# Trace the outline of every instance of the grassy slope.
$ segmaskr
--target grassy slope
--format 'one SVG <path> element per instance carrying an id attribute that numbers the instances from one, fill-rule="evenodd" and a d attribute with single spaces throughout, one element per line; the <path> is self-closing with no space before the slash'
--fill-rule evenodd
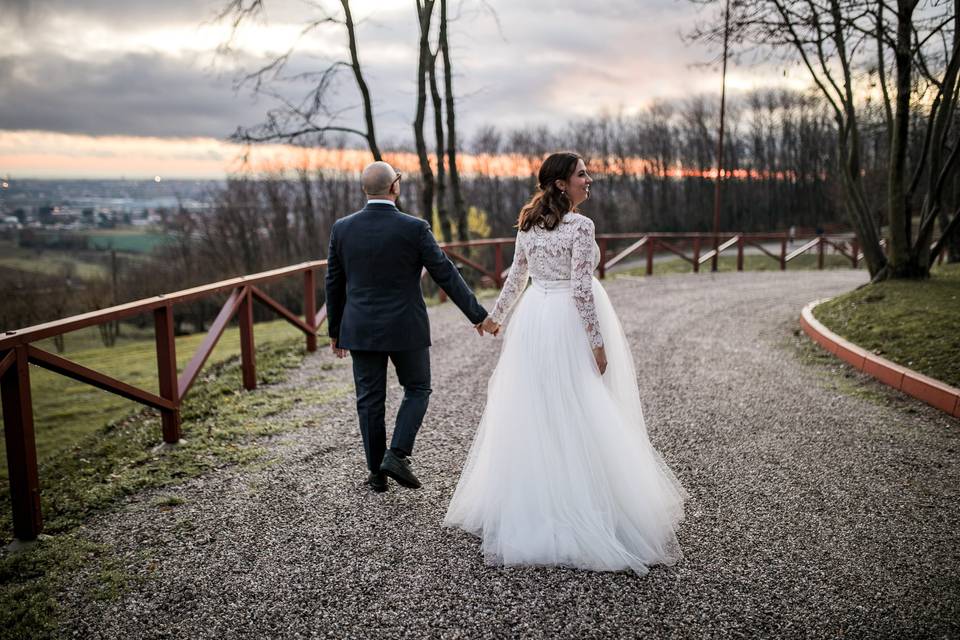
<path id="1" fill-rule="evenodd" d="M 40 463 L 61 456 L 90 434 L 109 422 L 120 419 L 141 406 L 116 395 L 36 367 L 31 367 L 31 385 L 38 456 Z M 158 393 L 155 346 L 152 330 L 138 331 L 125 325 L 122 339 L 112 349 L 100 346 L 96 327 L 67 334 L 63 356 L 90 368 L 151 392 Z M 255 342 L 260 345 L 272 344 L 302 335 L 299 330 L 283 320 L 255 324 Z M 207 366 L 240 354 L 239 333 L 235 326 L 224 333 L 210 357 Z M 177 337 L 176 342 L 178 369 L 182 370 L 204 338 L 204 334 Z M 0 490 L 5 495 L 7 491 L 7 468 L 0 464 Z M 36 345 L 54 353 L 52 341 L 41 341 Z M 5 446 L 0 441 L 0 459 L 5 460 Z"/>
<path id="2" fill-rule="evenodd" d="M 872 352 L 956 387 L 960 387 L 960 263 L 935 268 L 929 281 L 885 281 L 849 292 L 817 307 L 815 317 L 834 332 Z"/>
<path id="3" fill-rule="evenodd" d="M 324 403 L 331 397 L 320 392 L 300 391 L 295 395 L 267 386 L 250 393 L 242 391 L 238 358 L 234 357 L 213 367 L 187 398 L 183 410 L 185 441 L 178 447 L 164 451 L 153 450 L 160 441 L 160 421 L 153 411 L 143 410 L 89 432 L 65 454 L 46 461 L 41 469 L 45 531 L 54 535 L 19 553 L 0 553 L 0 639 L 57 637 L 57 595 L 69 575 L 92 568 L 92 579 L 81 588 L 89 598 L 108 599 L 120 597 L 127 585 L 142 578 L 125 574 L 107 546 L 95 545 L 78 535 L 77 528 L 85 519 L 111 507 L 124 497 L 151 488 L 170 486 L 223 465 L 249 463 L 258 460 L 263 452 L 255 439 L 305 426 L 299 422 L 274 418 L 297 402 Z M 282 381 L 289 369 L 300 366 L 304 352 L 302 338 L 277 339 L 258 349 L 258 380 L 262 385 Z M 10 541 L 9 498 L 5 490 L 0 498 L 0 544 Z M 172 509 L 184 501 L 173 493 L 154 502 L 159 509 Z M 346 392 L 346 388 L 327 393 Z"/>

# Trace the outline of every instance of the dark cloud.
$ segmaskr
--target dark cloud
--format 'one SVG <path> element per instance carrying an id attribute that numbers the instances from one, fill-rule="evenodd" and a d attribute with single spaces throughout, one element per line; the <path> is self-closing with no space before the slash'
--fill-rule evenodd
<path id="1" fill-rule="evenodd" d="M 35 129 L 74 133 L 170 136 L 223 136 L 231 132 L 239 121 L 250 119 L 263 110 L 248 99 L 236 99 L 228 82 L 217 80 L 196 67 L 190 59 L 133 53 L 102 63 L 82 62 L 55 55 L 0 58 L 0 129 Z"/>
<path id="2" fill-rule="evenodd" d="M 451 3 L 451 39 L 461 130 L 467 138 L 480 123 L 509 127 L 527 124 L 558 124 L 591 110 L 613 109 L 686 90 L 687 64 L 708 57 L 681 44 L 677 32 L 694 13 L 690 5 L 668 0 L 563 3 L 557 0 L 527 0 L 515 3 L 495 2 L 495 16 L 480 3 Z M 10 10 L 21 23 L 19 47 L 7 48 L 0 41 L 0 129 L 33 129 L 92 134 L 225 137 L 238 126 L 259 123 L 273 102 L 233 91 L 231 77 L 217 77 L 208 70 L 212 52 L 162 53 L 119 51 L 95 55 L 58 46 L 64 35 L 46 39 L 42 50 L 24 34 L 43 31 L 54 17 L 72 16 L 117 32 L 174 24 L 193 29 L 224 5 L 223 0 L 169 0 L 163 3 L 141 0 L 0 0 L 0 10 Z M 374 101 L 379 135 L 386 140 L 409 141 L 414 108 L 417 26 L 412 3 L 402 9 L 390 6 L 357 17 L 360 53 Z M 351 76 L 345 72 L 329 96 L 331 110 L 344 109 L 343 124 L 360 125 L 357 93 Z M 300 21 L 312 11 L 303 0 L 266 2 L 270 21 Z M 323 68 L 330 61 L 300 54 L 291 60 L 288 74 Z M 336 27 L 314 36 L 327 42 L 344 35 Z M 300 97 L 308 88 L 303 84 L 283 88 L 289 97 Z M 245 59 L 244 68 L 253 69 L 265 60 Z"/>
<path id="3" fill-rule="evenodd" d="M 52 17 L 73 17 L 96 22 L 102 22 L 118 27 L 177 24 L 196 24 L 212 18 L 225 3 L 220 0 L 166 0 L 159 2 L 152 0 L 84 0 L 80 2 L 73 0 L 0 0 L 0 12 L 17 17 L 21 28 L 28 29 L 43 28 Z"/>

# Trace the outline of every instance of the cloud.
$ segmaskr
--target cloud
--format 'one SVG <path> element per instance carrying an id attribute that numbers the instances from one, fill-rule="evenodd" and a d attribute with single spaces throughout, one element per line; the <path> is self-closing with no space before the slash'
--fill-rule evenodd
<path id="1" fill-rule="evenodd" d="M 85 62 L 54 54 L 0 58 L 0 125 L 5 129 L 34 129 L 97 135 L 114 134 L 169 136 L 228 135 L 239 121 L 251 119 L 262 110 L 247 99 L 235 99 L 229 83 L 212 77 L 197 66 L 195 60 L 169 56 L 132 53 L 98 63 Z"/>
<path id="2" fill-rule="evenodd" d="M 161 4 L 151 0 L 0 0 L 0 8 L 18 17 L 0 31 L 0 129 L 27 129 L 105 135 L 226 137 L 238 126 L 259 123 L 272 102 L 232 90 L 232 75 L 216 75 L 208 71 L 217 32 L 198 32 L 198 26 L 224 4 L 223 0 L 170 0 Z M 460 129 L 466 140 L 474 128 L 484 123 L 506 128 L 530 124 L 555 124 L 606 110 L 635 109 L 656 98 L 683 96 L 693 91 L 713 91 L 719 80 L 715 71 L 690 66 L 711 57 L 707 51 L 682 44 L 679 34 L 696 13 L 694 4 L 670 0 L 583 2 L 552 0 L 493 1 L 495 16 L 480 3 L 450 3 L 452 52 Z M 361 59 L 374 102 L 379 136 L 385 140 L 409 141 L 415 105 L 417 25 L 412 3 L 405 0 L 353 0 Z M 236 63 L 249 71 L 286 47 L 312 9 L 303 0 L 266 1 L 268 25 L 252 26 Z M 331 24 L 301 43 L 301 53 L 290 60 L 289 74 L 324 68 L 333 56 L 346 55 L 342 28 Z M 343 111 L 342 124 L 360 127 L 359 97 L 348 70 L 329 96 L 331 109 Z M 301 81 L 282 88 L 290 98 L 301 97 L 309 86 Z M 755 72 L 758 82 L 773 83 L 777 78 Z"/>

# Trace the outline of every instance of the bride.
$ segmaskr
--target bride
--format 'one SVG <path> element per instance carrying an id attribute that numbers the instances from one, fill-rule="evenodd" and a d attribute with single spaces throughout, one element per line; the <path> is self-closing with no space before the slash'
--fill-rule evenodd
<path id="1" fill-rule="evenodd" d="M 683 503 L 688 494 L 647 438 L 630 347 L 604 288 L 591 276 L 599 261 L 592 220 L 578 213 L 577 206 L 588 198 L 591 182 L 582 158 L 573 152 L 552 153 L 539 168 L 539 190 L 520 212 L 514 262 L 491 316 L 499 326 L 518 298 L 497 365 L 489 381 L 487 403 L 443 525 L 460 528 L 480 537 L 482 554 L 490 565 L 558 565 L 597 570 L 632 570 L 643 576 L 651 564 L 674 564 L 681 556 L 675 531 L 683 516 Z"/>

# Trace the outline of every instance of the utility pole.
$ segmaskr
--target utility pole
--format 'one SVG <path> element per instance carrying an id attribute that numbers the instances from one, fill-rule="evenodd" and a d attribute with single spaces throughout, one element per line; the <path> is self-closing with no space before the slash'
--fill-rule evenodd
<path id="1" fill-rule="evenodd" d="M 717 173 L 715 183 L 713 233 L 713 254 L 711 262 L 711 271 L 715 273 L 718 269 L 719 230 L 721 202 L 721 185 L 723 174 L 723 155 L 725 112 L 725 81 L 727 65 L 729 32 L 729 10 L 730 0 L 725 1 L 725 13 L 722 70 L 722 85 L 720 110 L 719 133 L 717 147 Z"/>

